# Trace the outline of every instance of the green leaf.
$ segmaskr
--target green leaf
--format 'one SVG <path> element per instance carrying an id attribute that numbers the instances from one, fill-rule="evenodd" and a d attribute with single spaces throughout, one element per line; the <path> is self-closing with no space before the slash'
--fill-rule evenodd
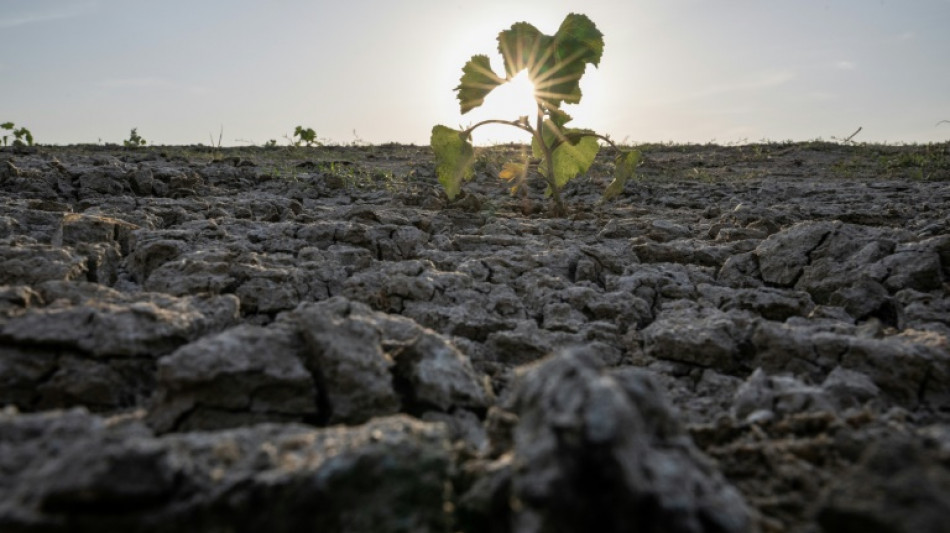
<path id="1" fill-rule="evenodd" d="M 557 109 L 564 103 L 579 103 L 582 96 L 579 81 L 586 69 L 586 64 L 599 65 L 604 46 L 603 35 L 587 16 L 576 14 L 569 14 L 562 23 L 554 37 L 543 34 L 533 26 L 525 22 L 516 23 L 498 34 L 498 49 L 505 61 L 505 71 L 509 79 L 526 68 L 535 89 L 535 93 L 546 112 Z"/>
<path id="2" fill-rule="evenodd" d="M 461 113 L 464 114 L 482 104 L 488 93 L 498 86 L 507 81 L 499 76 L 491 69 L 489 58 L 484 55 L 475 55 L 464 66 L 460 84 L 454 89 L 458 92 L 457 97 L 460 103 Z"/>
<path id="3" fill-rule="evenodd" d="M 558 43 L 557 52 L 559 60 L 566 61 L 572 57 L 583 63 L 588 63 L 598 66 L 603 53 L 604 46 L 603 35 L 586 15 L 572 13 L 565 18 L 555 36 Z"/>
<path id="4" fill-rule="evenodd" d="M 559 110 L 554 110 L 549 117 L 543 121 L 541 134 L 544 144 L 553 150 L 562 142 L 567 140 L 565 133 L 569 131 L 591 133 L 589 130 L 570 130 L 563 127 L 572 118 L 566 113 Z M 532 139 L 532 155 L 537 158 L 544 158 L 544 151 L 536 137 Z M 577 138 L 575 135 L 575 143 Z"/>
<path id="5" fill-rule="evenodd" d="M 444 188 L 449 199 L 454 199 L 458 194 L 461 188 L 462 182 L 472 178 L 474 174 L 472 166 L 474 159 L 474 149 L 467 135 L 460 131 L 436 124 L 432 131 L 430 143 L 435 156 L 437 178 Z"/>
<path id="6" fill-rule="evenodd" d="M 499 52 L 505 60 L 505 67 L 507 78 L 512 78 L 524 69 L 529 69 L 529 77 L 533 78 L 548 60 L 553 52 L 553 37 L 542 34 L 537 28 L 526 22 L 520 22 L 512 25 L 510 29 L 500 32 L 497 38 Z"/>
<path id="7" fill-rule="evenodd" d="M 534 80 L 538 96 L 548 108 L 558 108 L 564 103 L 576 104 L 580 102 L 582 95 L 579 82 L 586 70 L 586 64 L 599 64 L 604 45 L 603 36 L 590 19 L 583 15 L 570 14 L 565 19 L 555 36 L 552 44 L 554 48 L 551 60 L 541 74 Z"/>
<path id="8" fill-rule="evenodd" d="M 596 137 L 592 136 L 585 130 L 564 130 L 565 141 L 557 145 L 552 154 L 554 170 L 554 182 L 558 189 L 562 187 L 569 181 L 578 175 L 587 171 L 593 162 L 600 148 Z M 542 165 L 539 169 L 542 175 L 549 177 L 547 166 Z"/>
<path id="9" fill-rule="evenodd" d="M 582 95 L 579 84 L 588 63 L 598 66 L 604 47 L 603 35 L 586 15 L 569 14 L 562 23 L 555 37 L 555 49 L 556 67 L 551 69 L 545 81 L 541 86 L 544 92 L 549 93 L 552 101 L 552 107 L 560 107 L 561 103 L 579 104 Z"/>
<path id="10" fill-rule="evenodd" d="M 8 130 L 13 130 L 14 128 L 14 123 L 12 122 L 5 122 L 7 123 L 0 124 L 0 128 Z"/>
<path id="11" fill-rule="evenodd" d="M 317 144 L 316 133 L 312 128 L 305 128 L 301 126 L 296 126 L 294 137 L 298 137 L 300 139 L 295 144 L 295 146 L 299 146 L 303 144 L 310 146 Z"/>
<path id="12" fill-rule="evenodd" d="M 572 117 L 567 113 L 558 109 L 551 109 L 549 112 L 549 118 L 552 123 L 558 128 L 563 128 L 564 125 L 572 120 Z"/>
<path id="13" fill-rule="evenodd" d="M 635 173 L 635 169 L 640 160 L 641 154 L 638 150 L 631 150 L 633 151 L 621 153 L 615 160 L 615 167 L 614 178 L 605 190 L 602 199 L 607 200 L 621 194 L 624 188 L 626 181 L 634 177 Z"/>

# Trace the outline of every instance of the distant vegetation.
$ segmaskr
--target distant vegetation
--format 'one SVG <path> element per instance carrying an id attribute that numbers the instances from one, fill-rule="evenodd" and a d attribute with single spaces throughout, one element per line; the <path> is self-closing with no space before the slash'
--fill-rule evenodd
<path id="1" fill-rule="evenodd" d="M 8 139 L 10 134 L 14 136 L 13 146 L 22 145 L 33 146 L 33 137 L 31 132 L 25 127 L 16 128 L 14 122 L 7 122 L 0 125 L 0 129 L 5 130 L 11 133 L 2 135 L 2 142 L 4 146 L 8 146 Z"/>
<path id="2" fill-rule="evenodd" d="M 131 130 L 129 139 L 123 141 L 123 145 L 128 148 L 137 148 L 146 145 L 148 142 L 137 133 L 137 128 L 132 128 Z"/>
<path id="3" fill-rule="evenodd" d="M 295 127 L 293 146 L 320 146 L 323 144 L 318 141 L 316 132 L 311 128 L 304 128 L 300 126 Z"/>

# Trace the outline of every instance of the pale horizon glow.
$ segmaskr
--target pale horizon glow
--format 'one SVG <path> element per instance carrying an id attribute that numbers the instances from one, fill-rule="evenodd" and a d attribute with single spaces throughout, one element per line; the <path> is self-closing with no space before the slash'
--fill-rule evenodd
<path id="1" fill-rule="evenodd" d="M 863 127 L 855 141 L 901 143 L 943 142 L 949 139 L 950 101 L 950 30 L 950 0 L 808 0 L 782 3 L 747 0 L 650 0 L 518 1 L 352 0 L 345 2 L 290 0 L 268 3 L 245 0 L 143 3 L 114 0 L 0 0 L 0 120 L 29 128 L 39 144 L 122 143 L 133 127 L 151 144 L 206 144 L 223 128 L 225 145 L 263 144 L 272 138 L 283 144 L 297 125 L 313 128 L 322 140 L 343 145 L 353 142 L 426 144 L 433 124 L 462 128 L 488 118 L 511 120 L 534 113 L 529 97 L 525 109 L 511 104 L 506 85 L 492 92 L 482 107 L 461 116 L 455 94 L 463 64 L 474 54 L 488 54 L 497 74 L 505 75 L 495 39 L 498 32 L 524 20 L 552 35 L 567 12 L 586 13 L 604 34 L 606 46 L 599 68 L 589 68 L 582 81 L 583 101 L 565 109 L 575 118 L 570 126 L 594 129 L 621 142 L 731 143 L 842 138 Z M 510 127 L 487 126 L 475 132 L 478 143 L 527 141 L 526 134 Z"/>

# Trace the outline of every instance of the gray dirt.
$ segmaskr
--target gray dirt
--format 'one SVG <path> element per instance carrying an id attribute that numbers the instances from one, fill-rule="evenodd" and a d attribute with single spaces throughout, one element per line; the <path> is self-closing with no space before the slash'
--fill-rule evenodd
<path id="1" fill-rule="evenodd" d="M 428 148 L 396 145 L 321 148 L 63 147 L 0 148 L 0 532 L 198 531 L 735 532 L 947 532 L 950 513 L 950 144 L 891 147 L 812 142 L 737 146 L 646 146 L 639 176 L 613 201 L 599 200 L 613 167 L 608 153 L 562 192 L 569 215 L 553 218 L 543 183 L 531 181 L 514 196 L 494 174 L 523 147 L 497 147 L 479 152 L 476 177 L 453 202 L 439 188 Z"/>

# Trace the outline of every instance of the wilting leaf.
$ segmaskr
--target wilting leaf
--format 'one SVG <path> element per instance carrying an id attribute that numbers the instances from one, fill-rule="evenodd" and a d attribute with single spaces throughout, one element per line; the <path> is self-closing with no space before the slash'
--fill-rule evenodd
<path id="1" fill-rule="evenodd" d="M 503 169 L 499 173 L 499 178 L 513 183 L 513 185 L 509 187 L 509 191 L 513 196 L 525 182 L 526 174 L 528 166 L 527 162 L 523 163 L 516 163 L 508 162 L 503 165 Z"/>
<path id="2" fill-rule="evenodd" d="M 475 55 L 464 66 L 460 84 L 454 89 L 458 92 L 457 97 L 460 103 L 461 113 L 464 114 L 482 104 L 488 93 L 498 86 L 507 81 L 499 76 L 491 69 L 490 60 L 486 55 Z"/>
<path id="3" fill-rule="evenodd" d="M 432 128 L 430 144 L 435 155 L 436 165 L 436 172 L 438 180 L 445 190 L 449 199 L 454 199 L 460 191 L 463 182 L 472 178 L 473 174 L 472 164 L 474 160 L 474 149 L 469 139 L 460 131 L 438 125 Z"/>
<path id="4" fill-rule="evenodd" d="M 499 178 L 508 181 L 521 177 L 525 173 L 525 168 L 524 164 L 508 162 L 503 165 L 503 169 L 499 173 Z"/>
<path id="5" fill-rule="evenodd" d="M 624 188 L 626 181 L 634 177 L 635 173 L 635 169 L 639 162 L 641 154 L 638 150 L 622 153 L 615 159 L 615 167 L 614 178 L 605 190 L 602 199 L 607 200 L 621 194 Z"/>

